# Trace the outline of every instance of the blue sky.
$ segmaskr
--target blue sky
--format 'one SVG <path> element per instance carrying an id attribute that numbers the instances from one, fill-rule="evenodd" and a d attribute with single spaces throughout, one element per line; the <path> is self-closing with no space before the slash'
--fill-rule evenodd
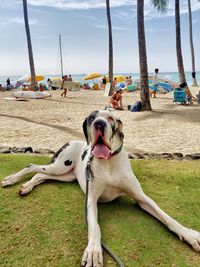
<path id="1" fill-rule="evenodd" d="M 28 0 L 29 21 L 30 25 L 36 72 L 38 74 L 54 74 L 60 72 L 59 65 L 58 34 L 61 34 L 62 38 L 64 69 L 65 73 L 78 74 L 96 72 L 106 73 L 108 69 L 108 40 L 107 21 L 105 5 L 105 0 Z M 0 76 L 7 75 L 23 75 L 29 72 L 29 65 L 26 39 L 23 16 L 22 0 L 1 0 L 0 17 L 0 33 L 1 37 L 0 48 Z M 159 68 L 161 72 L 172 71 L 177 71 L 175 44 L 175 36 L 174 1 L 170 1 L 167 14 L 160 14 L 152 8 L 150 0 L 145 0 L 145 18 L 147 51 L 149 72 L 153 71 L 155 67 Z M 136 10 L 136 0 L 110 0 L 113 31 L 114 61 L 114 72 L 118 73 L 125 72 L 139 72 L 137 33 Z M 190 71 L 191 67 L 190 51 L 188 29 L 187 0 L 181 0 L 182 50 L 183 50 L 185 70 Z M 194 41 L 196 57 L 196 69 L 200 71 L 200 2 L 197 0 L 191 0 L 193 15 L 193 21 Z"/>

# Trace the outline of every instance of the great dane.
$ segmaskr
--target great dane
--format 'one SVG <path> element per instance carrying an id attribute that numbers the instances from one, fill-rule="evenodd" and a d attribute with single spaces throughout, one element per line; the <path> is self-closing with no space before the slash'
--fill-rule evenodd
<path id="1" fill-rule="evenodd" d="M 178 235 L 180 239 L 189 243 L 195 251 L 200 252 L 200 233 L 194 230 L 185 227 L 172 218 L 159 208 L 157 204 L 144 193 L 139 182 L 132 171 L 129 159 L 123 147 L 123 126 L 121 120 L 116 117 L 113 112 L 105 111 L 94 111 L 86 118 L 83 124 L 83 130 L 86 138 L 86 142 L 80 141 L 72 141 L 64 145 L 54 156 L 49 165 L 29 165 L 19 172 L 5 178 L 2 182 L 2 186 L 6 186 L 14 184 L 19 181 L 26 174 L 33 172 L 37 173 L 31 180 L 22 185 L 19 191 L 21 195 L 27 194 L 37 185 L 48 179 L 51 179 L 66 182 L 71 182 L 77 179 L 80 186 L 84 193 L 86 192 L 86 183 L 85 170 L 88 163 L 90 161 L 94 179 L 89 183 L 87 209 L 88 231 L 88 244 L 84 252 L 81 263 L 82 266 L 91 267 L 103 267 L 103 261 L 101 239 L 101 233 L 97 218 L 97 202 L 109 202 L 122 195 L 126 195 L 135 200 L 139 205 L 143 209 L 152 215 L 167 226 L 172 231 Z"/>

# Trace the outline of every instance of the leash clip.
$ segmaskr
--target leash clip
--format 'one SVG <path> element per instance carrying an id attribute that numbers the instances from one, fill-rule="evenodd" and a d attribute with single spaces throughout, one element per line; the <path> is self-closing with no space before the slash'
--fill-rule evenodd
<path id="1" fill-rule="evenodd" d="M 87 180 L 90 181 L 94 179 L 94 174 L 92 168 L 91 161 L 88 161 L 87 164 L 85 171 L 85 175 Z"/>

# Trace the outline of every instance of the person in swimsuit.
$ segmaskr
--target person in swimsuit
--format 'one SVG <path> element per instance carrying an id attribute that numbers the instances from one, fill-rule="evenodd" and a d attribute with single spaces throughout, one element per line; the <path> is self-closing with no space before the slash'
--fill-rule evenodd
<path id="1" fill-rule="evenodd" d="M 116 90 L 113 94 L 109 102 L 111 107 L 115 109 L 122 110 L 123 110 L 122 99 L 122 89 L 120 88 Z"/>
<path id="2" fill-rule="evenodd" d="M 62 84 L 61 89 L 63 89 L 64 90 L 61 95 L 61 96 L 66 98 L 66 96 L 68 89 L 67 88 L 63 88 L 64 84 L 65 81 L 69 81 L 68 75 L 64 75 L 62 80 Z"/>

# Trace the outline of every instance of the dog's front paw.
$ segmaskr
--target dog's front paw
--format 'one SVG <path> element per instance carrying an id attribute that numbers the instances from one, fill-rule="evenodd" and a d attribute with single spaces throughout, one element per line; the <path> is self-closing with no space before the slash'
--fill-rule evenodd
<path id="1" fill-rule="evenodd" d="M 30 192 L 33 188 L 33 186 L 31 182 L 29 181 L 27 182 L 20 187 L 19 192 L 20 195 L 24 195 Z"/>
<path id="2" fill-rule="evenodd" d="M 6 177 L 2 180 L 1 185 L 3 187 L 5 187 L 13 184 L 17 182 L 17 179 L 15 175 L 10 175 Z"/>
<path id="3" fill-rule="evenodd" d="M 200 232 L 187 228 L 185 228 L 183 233 L 180 238 L 181 239 L 182 239 L 190 244 L 196 252 L 200 252 Z"/>
<path id="4" fill-rule="evenodd" d="M 88 267 L 103 267 L 103 260 L 102 249 L 101 245 L 98 245 L 94 244 L 92 245 L 88 245 L 84 252 L 82 259 L 81 266 Z"/>

